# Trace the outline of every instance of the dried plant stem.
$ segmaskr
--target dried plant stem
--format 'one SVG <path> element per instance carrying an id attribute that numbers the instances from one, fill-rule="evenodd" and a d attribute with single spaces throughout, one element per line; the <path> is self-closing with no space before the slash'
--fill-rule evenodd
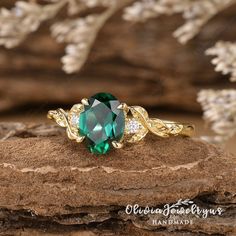
<path id="1" fill-rule="evenodd" d="M 217 142 L 221 143 L 226 141 L 233 136 L 236 132 L 236 90 L 232 89 L 222 90 L 217 91 L 211 90 L 202 90 L 198 96 L 198 100 L 201 104 L 203 108 L 204 112 L 204 117 L 206 121 L 210 124 L 213 130 L 218 136 L 212 137 L 204 137 L 205 140 L 216 143 Z"/>
<path id="2" fill-rule="evenodd" d="M 147 0 L 141 0 L 134 3 L 134 4 L 126 8 L 124 12 L 124 19 L 130 21 L 137 22 L 142 21 L 142 22 L 154 17 L 157 17 L 164 14 L 169 15 L 178 13 L 182 13 L 185 21 L 185 24 L 179 28 L 174 32 L 174 36 L 180 41 L 178 42 L 185 44 L 191 39 L 198 34 L 202 27 L 213 17 L 218 13 L 236 3 L 236 0 Z"/>
<path id="3" fill-rule="evenodd" d="M 183 17 L 186 21 L 186 23 L 175 31 L 174 33 L 174 37 L 178 39 L 180 43 L 184 44 L 197 35 L 205 24 L 217 14 L 227 8 L 236 3 L 236 0 L 203 0 L 199 1 L 192 1 L 192 3 L 185 9 L 183 13 Z"/>
<path id="4" fill-rule="evenodd" d="M 67 73 L 72 73 L 80 70 L 82 66 L 83 66 L 87 59 L 92 46 L 99 32 L 104 25 L 111 16 L 120 9 L 121 9 L 132 1 L 130 0 L 124 0 L 115 2 L 101 14 L 96 14 L 90 15 L 84 18 L 80 18 L 73 20 L 61 22 L 57 23 L 52 26 L 52 35 L 57 38 L 58 41 L 68 43 L 66 47 L 66 55 L 62 58 L 63 68 Z"/>
<path id="5" fill-rule="evenodd" d="M 223 73 L 224 75 L 229 74 L 231 75 L 230 80 L 230 81 L 235 82 L 236 82 L 236 43 L 227 42 L 223 41 L 218 41 L 215 46 L 211 48 L 206 51 L 206 54 L 211 56 L 215 56 L 214 60 L 213 58 L 212 60 L 212 64 L 213 64 L 217 67 L 214 69 L 218 72 L 219 71 Z"/>
<path id="6" fill-rule="evenodd" d="M 9 10 L 4 8 L 0 9 L 0 45 L 4 45 L 5 47 L 10 48 L 14 47 L 20 44 L 26 37 L 29 33 L 36 31 L 42 22 L 50 19 L 54 17 L 62 7 L 64 7 L 68 0 L 63 0 L 56 2 L 43 6 L 42 6 L 34 2 L 29 2 L 29 3 L 21 1 L 17 2 L 15 8 Z"/>

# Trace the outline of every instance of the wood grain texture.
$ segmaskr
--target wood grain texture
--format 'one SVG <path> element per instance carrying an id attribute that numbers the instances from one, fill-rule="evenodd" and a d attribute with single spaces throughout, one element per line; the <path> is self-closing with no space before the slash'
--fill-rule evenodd
<path id="1" fill-rule="evenodd" d="M 120 99 L 132 105 L 156 106 L 189 111 L 200 111 L 200 107 L 196 100 L 196 95 L 199 90 L 205 88 L 219 88 L 231 86 L 227 79 L 222 77 L 220 73 L 216 73 L 210 62 L 210 58 L 204 55 L 205 50 L 214 45 L 217 39 L 235 41 L 235 28 L 229 27 L 235 23 L 235 6 L 215 18 L 207 24 L 199 35 L 185 46 L 180 45 L 172 36 L 173 31 L 184 22 L 180 16 L 163 17 L 149 21 L 144 24 L 131 24 L 122 20 L 120 12 L 107 23 L 98 36 L 87 63 L 80 73 L 72 75 L 65 75 L 61 70 L 60 58 L 64 52 L 64 45 L 57 44 L 54 39 L 50 38 L 48 24 L 44 24 L 37 33 L 31 34 L 23 44 L 12 50 L 0 49 L 0 111 L 3 111 L 26 105 L 69 104 L 77 103 L 82 97 L 88 97 L 96 92 L 105 91 L 113 93 Z"/>
<path id="2" fill-rule="evenodd" d="M 83 144 L 77 144 L 68 140 L 62 129 L 42 124 L 0 123 L 0 132 L 0 232 L 18 235 L 43 235 L 42 231 L 48 235 L 81 235 L 110 235 L 204 235 L 235 235 L 236 231 L 235 218 L 236 189 L 235 178 L 235 170 L 236 158 L 211 145 L 195 139 L 175 137 L 177 138 L 160 139 L 151 135 L 137 145 L 127 145 L 123 150 L 115 150 L 106 156 L 98 157 L 89 153 Z M 154 226 L 150 223 L 151 215 L 144 217 L 125 214 L 125 205 L 137 203 L 141 206 L 162 206 L 166 203 L 173 203 L 180 199 L 188 199 L 193 199 L 198 205 L 204 208 L 222 207 L 225 211 L 222 216 L 216 216 L 204 219 L 191 216 L 195 223 L 191 225 L 178 225 Z"/>

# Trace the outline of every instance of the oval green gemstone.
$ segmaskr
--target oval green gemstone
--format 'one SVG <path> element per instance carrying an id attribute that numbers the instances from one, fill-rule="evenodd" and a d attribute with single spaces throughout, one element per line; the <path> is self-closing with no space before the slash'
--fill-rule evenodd
<path id="1" fill-rule="evenodd" d="M 81 136 L 85 136 L 87 143 L 88 148 L 92 153 L 97 154 L 106 154 L 111 148 L 111 141 L 120 141 L 124 133 L 125 123 L 125 116 L 123 111 L 117 108 L 121 103 L 112 95 L 108 93 L 98 93 L 88 99 L 89 105 L 84 105 L 84 111 L 80 114 L 79 123 L 79 130 Z"/>

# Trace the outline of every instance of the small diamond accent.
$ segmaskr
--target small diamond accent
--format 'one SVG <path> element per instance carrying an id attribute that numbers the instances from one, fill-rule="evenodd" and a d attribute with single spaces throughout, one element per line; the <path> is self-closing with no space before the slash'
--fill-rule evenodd
<path id="1" fill-rule="evenodd" d="M 126 128 L 128 133 L 131 134 L 137 133 L 140 128 L 141 128 L 141 125 L 137 120 L 133 119 L 129 119 L 127 123 Z"/>
<path id="2" fill-rule="evenodd" d="M 73 114 L 71 119 L 71 123 L 73 126 L 77 126 L 79 123 L 79 115 L 75 114 Z"/>

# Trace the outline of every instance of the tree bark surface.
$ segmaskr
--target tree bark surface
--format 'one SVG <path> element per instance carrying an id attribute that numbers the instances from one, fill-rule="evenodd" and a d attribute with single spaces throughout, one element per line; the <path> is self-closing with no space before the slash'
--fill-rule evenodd
<path id="1" fill-rule="evenodd" d="M 236 195 L 235 172 L 236 158 L 214 146 L 195 139 L 177 137 L 165 139 L 161 139 L 150 135 L 143 141 L 135 145 L 128 145 L 120 150 L 115 150 L 104 156 L 91 155 L 83 144 L 77 144 L 67 139 L 64 130 L 51 125 L 12 123 L 0 123 L 0 231 L 0 235 L 125 235 L 191 235 L 236 235 L 235 212 Z M 143 207 L 150 206 L 162 208 L 165 203 L 176 203 L 180 199 L 192 199 L 199 206 L 203 208 L 215 208 L 220 207 L 224 209 L 222 216 L 212 216 L 206 219 L 198 218 L 190 214 L 187 219 L 192 219 L 194 224 L 178 225 L 155 225 L 151 223 L 154 217 L 162 219 L 159 215 L 150 215 L 142 216 L 125 213 L 126 204 L 138 204 Z"/>
<path id="2" fill-rule="evenodd" d="M 200 89 L 209 88 L 215 89 L 224 87 L 235 86 L 231 84 L 219 73 L 214 72 L 214 68 L 210 62 L 210 57 L 205 56 L 205 50 L 214 45 L 217 39 L 235 41 L 236 28 L 230 26 L 235 25 L 235 6 L 216 17 L 205 26 L 197 37 L 184 46 L 179 44 L 172 36 L 173 31 L 183 23 L 181 16 L 165 16 L 140 24 L 131 24 L 123 20 L 120 13 L 113 17 L 100 32 L 86 64 L 81 72 L 73 75 L 65 75 L 61 68 L 60 58 L 64 53 L 64 45 L 58 44 L 50 37 L 49 24 L 43 24 L 38 32 L 30 35 L 22 45 L 12 50 L 0 48 L 0 112 L 18 107 L 28 105 L 71 104 L 77 103 L 83 97 L 88 97 L 97 92 L 103 91 L 112 92 L 120 99 L 132 105 L 137 104 L 155 107 L 164 107 L 190 111 L 200 111 L 200 107 L 196 100 L 197 93 Z M 9 6 L 8 1 L 3 1 L 2 6 Z"/>

